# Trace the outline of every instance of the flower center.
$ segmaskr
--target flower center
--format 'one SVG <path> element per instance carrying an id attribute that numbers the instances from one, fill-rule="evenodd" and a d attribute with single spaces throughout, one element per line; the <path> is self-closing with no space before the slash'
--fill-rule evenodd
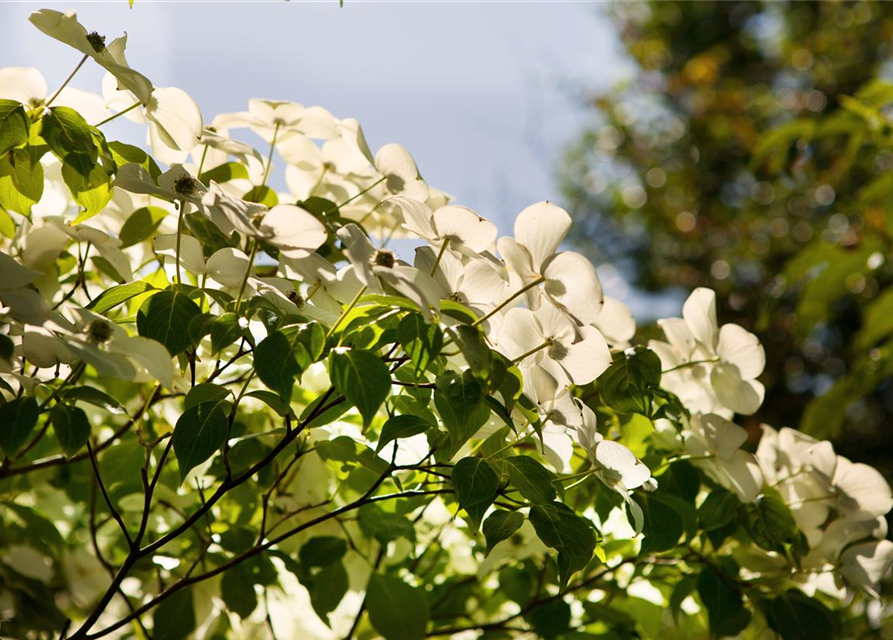
<path id="1" fill-rule="evenodd" d="M 374 253 L 372 260 L 376 266 L 382 266 L 388 268 L 393 268 L 396 262 L 395 254 L 391 251 L 386 249 L 379 249 Z"/>
<path id="2" fill-rule="evenodd" d="M 291 290 L 287 295 L 288 300 L 295 304 L 300 310 L 306 305 L 306 301 L 302 295 L 296 290 Z"/>
<path id="3" fill-rule="evenodd" d="M 112 327 L 110 323 L 103 320 L 93 320 L 86 326 L 85 331 L 90 341 L 98 344 L 102 344 L 108 341 L 112 336 Z"/>
<path id="4" fill-rule="evenodd" d="M 185 175 L 176 179 L 173 186 L 176 193 L 183 197 L 190 197 L 195 195 L 198 190 L 198 183 L 196 179 L 191 176 Z"/>
<path id="5" fill-rule="evenodd" d="M 89 43 L 96 53 L 101 53 L 106 49 L 105 45 L 106 37 L 94 31 L 95 32 L 88 33 L 86 37 Z"/>

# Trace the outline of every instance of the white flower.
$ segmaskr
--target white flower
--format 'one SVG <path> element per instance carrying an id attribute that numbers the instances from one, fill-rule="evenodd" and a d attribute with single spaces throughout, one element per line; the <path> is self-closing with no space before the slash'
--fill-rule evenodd
<path id="1" fill-rule="evenodd" d="M 282 254 L 289 258 L 300 258 L 308 256 L 323 244 L 327 238 L 327 232 L 325 226 L 311 213 L 295 205 L 282 204 L 274 207 L 265 214 L 260 224 L 260 230 L 266 237 L 268 242 L 279 249 Z"/>
<path id="2" fill-rule="evenodd" d="M 43 323 L 49 310 L 45 301 L 38 291 L 30 286 L 32 282 L 43 275 L 40 271 L 35 270 L 21 264 L 16 260 L 0 250 L 0 316 L 7 315 L 14 319 L 28 324 L 39 325 Z"/>
<path id="3" fill-rule="evenodd" d="M 439 249 L 446 241 L 450 248 L 473 257 L 489 248 L 497 237 L 497 226 L 465 207 L 452 205 L 442 206 L 432 213 L 431 209 L 424 203 L 404 197 L 394 196 L 386 200 L 400 206 L 405 220 L 403 226 Z"/>
<path id="4" fill-rule="evenodd" d="M 605 296 L 602 310 L 592 324 L 605 338 L 609 346 L 620 349 L 628 348 L 636 330 L 636 322 L 629 307 L 617 299 Z"/>
<path id="5" fill-rule="evenodd" d="M 837 462 L 832 481 L 837 498 L 836 505 L 842 516 L 858 520 L 871 519 L 887 514 L 893 507 L 893 497 L 890 486 L 884 478 L 874 467 L 861 463 L 854 463 L 842 456 L 837 456 Z"/>
<path id="6" fill-rule="evenodd" d="M 423 202 L 427 200 L 429 193 L 428 187 L 420 175 L 415 161 L 406 149 L 396 144 L 388 144 L 379 149 L 375 157 L 375 168 L 385 179 L 384 184 L 388 192 L 395 195 L 402 195 L 414 200 Z"/>
<path id="7" fill-rule="evenodd" d="M 690 409 L 703 413 L 739 414 L 750 415 L 756 412 L 763 400 L 765 389 L 756 379 L 765 368 L 765 353 L 756 336 L 736 324 L 728 324 L 718 327 L 715 304 L 715 292 L 700 287 L 694 291 L 683 306 L 683 318 L 664 319 L 658 322 L 669 342 L 650 341 L 648 346 L 659 355 L 665 372 L 661 383 L 680 398 Z"/>
<path id="8" fill-rule="evenodd" d="M 741 427 L 716 414 L 697 415 L 693 413 L 685 437 L 685 450 L 695 458 L 707 457 L 693 462 L 703 468 L 720 483 L 733 490 L 743 502 L 753 502 L 759 494 L 763 485 L 763 476 L 758 463 L 754 456 L 740 448 L 747 440 L 747 432 Z"/>
<path id="9" fill-rule="evenodd" d="M 559 246 L 569 231 L 571 218 L 564 210 L 548 202 L 542 202 L 526 208 L 517 216 L 514 227 L 515 238 L 501 237 L 496 245 L 510 272 L 517 278 L 520 287 L 526 288 L 525 297 L 528 307 L 536 311 L 546 298 L 570 316 L 579 324 L 590 324 L 597 319 L 603 304 L 603 294 L 600 282 L 593 266 L 583 255 L 569 251 L 557 252 Z"/>
<path id="10" fill-rule="evenodd" d="M 30 21 L 42 32 L 74 48 L 93 59 L 116 78 L 119 88 L 132 92 L 144 106 L 149 103 L 153 90 L 152 83 L 146 77 L 130 68 L 125 57 L 127 35 L 117 38 L 106 46 L 105 37 L 95 32 L 88 32 L 78 21 L 75 12 L 71 11 L 64 13 L 48 9 L 41 9 L 31 14 Z"/>
<path id="11" fill-rule="evenodd" d="M 450 299 L 458 301 L 475 310 L 490 308 L 503 298 L 507 283 L 507 275 L 501 262 L 482 257 L 468 260 L 465 264 L 449 252 L 444 252 L 437 264 L 437 257 L 431 247 L 424 246 L 416 249 L 415 267 L 426 273 L 434 273 L 433 278 L 440 290 L 440 299 Z"/>
<path id="12" fill-rule="evenodd" d="M 886 539 L 855 544 L 842 552 L 840 560 L 840 572 L 846 581 L 855 586 L 869 588 L 878 583 L 884 578 L 893 562 L 893 542 Z"/>
<path id="13" fill-rule="evenodd" d="M 14 100 L 21 103 L 30 108 L 35 108 L 45 104 L 47 96 L 47 83 L 40 71 L 36 68 L 26 67 L 10 67 L 0 69 L 0 99 Z M 55 98 L 52 106 L 65 106 L 76 110 L 89 124 L 94 125 L 107 117 L 108 113 L 101 97 L 95 94 L 79 90 L 66 86 Z"/>
<path id="14" fill-rule="evenodd" d="M 551 305 L 543 305 L 535 312 L 522 308 L 511 309 L 506 314 L 498 335 L 498 345 L 505 355 L 525 368 L 542 367 L 561 383 L 582 385 L 591 382 L 611 365 L 611 357 L 607 343 L 597 329 L 579 328 L 583 336 L 577 337 L 578 329 L 568 317 Z"/>

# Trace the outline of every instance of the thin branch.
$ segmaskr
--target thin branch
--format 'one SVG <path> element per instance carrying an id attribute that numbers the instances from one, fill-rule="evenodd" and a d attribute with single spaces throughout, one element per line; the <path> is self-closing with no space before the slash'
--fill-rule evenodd
<path id="1" fill-rule="evenodd" d="M 119 526 L 127 541 L 129 546 L 133 548 L 133 541 L 120 515 L 114 506 L 109 496 L 102 480 L 94 452 L 92 446 L 88 441 L 86 445 L 95 477 L 110 513 Z"/>

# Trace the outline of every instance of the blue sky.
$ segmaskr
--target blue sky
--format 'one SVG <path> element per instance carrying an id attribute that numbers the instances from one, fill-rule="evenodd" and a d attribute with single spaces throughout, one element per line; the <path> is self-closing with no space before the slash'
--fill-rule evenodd
<path id="1" fill-rule="evenodd" d="M 426 181 L 457 196 L 457 201 L 496 221 L 502 234 L 509 234 L 514 216 L 528 204 L 547 199 L 562 202 L 553 176 L 562 148 L 588 119 L 579 99 L 581 90 L 606 89 L 629 73 L 610 19 L 604 13 L 605 4 L 564 2 L 347 2 L 343 10 L 334 2 L 198 2 L 137 0 L 130 10 L 125 0 L 110 2 L 0 2 L 0 23 L 6 27 L 0 42 L 0 65 L 40 67 L 52 92 L 80 59 L 76 52 L 40 33 L 27 22 L 28 13 L 41 7 L 77 11 L 82 24 L 111 38 L 128 32 L 128 61 L 159 86 L 181 86 L 197 100 L 208 122 L 218 113 L 245 109 L 249 97 L 264 97 L 324 106 L 339 117 L 357 117 L 373 149 L 394 141 L 411 150 Z M 99 92 L 101 70 L 86 64 L 71 86 Z M 135 134 L 126 122 L 115 122 L 111 134 L 125 139 Z M 607 291 L 622 295 L 623 289 L 606 282 Z"/>

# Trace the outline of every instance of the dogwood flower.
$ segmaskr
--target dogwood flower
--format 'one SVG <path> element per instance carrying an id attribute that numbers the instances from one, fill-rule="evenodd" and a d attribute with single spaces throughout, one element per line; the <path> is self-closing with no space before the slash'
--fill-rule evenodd
<path id="1" fill-rule="evenodd" d="M 416 248 L 415 267 L 426 273 L 433 273 L 433 278 L 440 291 L 440 298 L 455 300 L 474 310 L 481 311 L 491 307 L 498 301 L 502 299 L 508 282 L 508 278 L 502 263 L 482 257 L 468 260 L 465 264 L 449 252 L 443 252 L 438 263 L 436 253 L 428 246 Z"/>
<path id="2" fill-rule="evenodd" d="M 568 251 L 558 252 L 558 247 L 568 233 L 572 220 L 564 210 L 548 202 L 542 202 L 526 208 L 517 216 L 514 227 L 515 238 L 504 237 L 499 239 L 497 246 L 510 272 L 517 280 L 521 288 L 513 295 L 524 293 L 528 308 L 535 311 L 547 300 L 566 313 L 578 324 L 590 324 L 596 320 L 603 306 L 603 293 L 599 279 L 590 261 L 580 254 Z"/>
<path id="3" fill-rule="evenodd" d="M 623 349 L 628 348 L 636 330 L 636 324 L 629 306 L 614 298 L 605 296 L 602 310 L 592 324 L 604 337 L 611 348 Z"/>
<path id="4" fill-rule="evenodd" d="M 689 422 L 687 430 L 683 432 L 685 451 L 695 458 L 694 464 L 702 468 L 721 484 L 733 490 L 742 502 L 754 502 L 763 487 L 763 476 L 756 458 L 740 448 L 747 440 L 747 432 L 741 427 L 716 414 L 693 414 Z"/>
<path id="5" fill-rule="evenodd" d="M 877 540 L 868 542 L 859 543 L 849 547 L 840 554 L 840 573 L 845 580 L 854 586 L 869 589 L 879 583 L 887 574 L 893 562 L 893 542 L 886 540 Z"/>
<path id="6" fill-rule="evenodd" d="M 375 168 L 385 179 L 384 185 L 389 193 L 396 195 L 402 195 L 415 200 L 423 202 L 427 200 L 429 193 L 428 187 L 422 178 L 414 160 L 407 150 L 398 144 L 389 144 L 380 148 L 375 156 Z"/>
<path id="7" fill-rule="evenodd" d="M 720 328 L 717 323 L 715 293 L 704 287 L 694 291 L 683 306 L 683 318 L 662 319 L 658 323 L 666 336 L 667 342 L 652 340 L 648 346 L 657 353 L 665 370 L 661 383 L 693 410 L 702 413 L 719 413 L 729 416 L 732 412 L 751 416 L 762 403 L 765 390 L 762 384 L 756 380 L 765 367 L 765 353 L 756 336 L 735 324 L 726 324 Z"/>
<path id="8" fill-rule="evenodd" d="M 14 100 L 21 103 L 30 108 L 38 108 L 45 104 L 47 97 L 47 84 L 44 77 L 38 69 L 30 67 L 10 67 L 0 69 L 0 99 Z M 108 111 L 100 96 L 66 86 L 58 94 L 53 102 L 53 106 L 65 106 L 74 109 L 90 124 L 96 124 L 107 117 Z"/>
<path id="9" fill-rule="evenodd" d="M 523 308 L 513 308 L 507 312 L 500 328 L 497 343 L 504 354 L 525 368 L 542 367 L 561 383 L 582 385 L 591 382 L 611 365 L 611 355 L 604 337 L 594 328 L 577 327 L 567 316 L 551 305 L 543 305 L 536 312 Z M 578 337 L 578 332 L 582 333 L 582 337 Z"/>
<path id="10" fill-rule="evenodd" d="M 266 237 L 268 242 L 279 249 L 282 254 L 290 258 L 300 258 L 305 257 L 314 251 L 325 242 L 328 236 L 325 226 L 311 213 L 295 205 L 282 204 L 274 207 L 265 214 L 260 223 L 260 230 Z"/>
<path id="11" fill-rule="evenodd" d="M 466 207 L 451 205 L 441 207 L 433 212 L 426 204 L 405 197 L 395 196 L 386 200 L 399 205 L 402 210 L 405 221 L 403 226 L 436 247 L 441 247 L 445 242 L 451 249 L 474 256 L 488 249 L 496 239 L 497 229 L 495 225 Z"/>
<path id="12" fill-rule="evenodd" d="M 0 251 L 0 316 L 8 316 L 15 320 L 29 324 L 38 325 L 42 324 L 46 317 L 49 310 L 47 305 L 43 298 L 37 290 L 30 286 L 33 281 L 44 274 L 41 272 L 23 265 L 4 252 Z"/>
<path id="13" fill-rule="evenodd" d="M 72 47 L 94 60 L 116 78 L 119 88 L 128 90 L 135 95 L 144 106 L 149 104 L 153 91 L 152 83 L 148 78 L 130 68 L 125 57 L 126 35 L 117 38 L 107 45 L 105 37 L 95 32 L 89 32 L 80 24 L 74 11 L 63 12 L 47 9 L 41 9 L 31 14 L 30 21 L 42 32 Z"/>

